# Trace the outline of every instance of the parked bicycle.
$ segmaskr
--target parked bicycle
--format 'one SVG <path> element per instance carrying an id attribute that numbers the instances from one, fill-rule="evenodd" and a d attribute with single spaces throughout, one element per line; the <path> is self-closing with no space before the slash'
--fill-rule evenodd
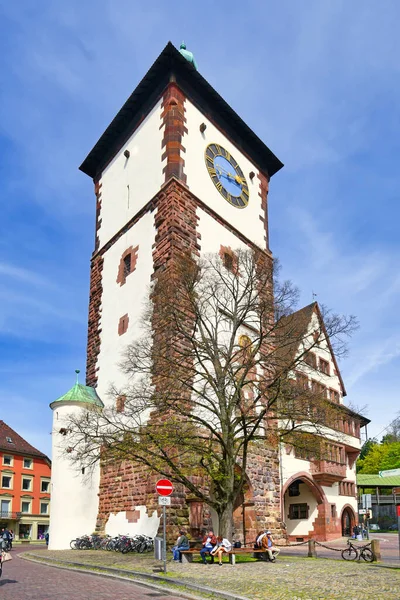
<path id="1" fill-rule="evenodd" d="M 369 544 L 362 546 L 357 546 L 353 544 L 349 539 L 347 545 L 348 547 L 341 552 L 342 558 L 348 561 L 353 561 L 361 558 L 367 562 L 373 562 L 374 558 L 374 555 L 371 549 Z"/>
<path id="2" fill-rule="evenodd" d="M 143 535 L 137 535 L 132 537 L 125 535 L 119 535 L 114 537 L 108 536 L 102 537 L 94 534 L 90 536 L 84 535 L 71 541 L 70 544 L 71 549 L 83 550 L 90 549 L 99 549 L 124 553 L 133 552 L 143 553 L 152 551 L 154 547 L 154 543 L 151 537 Z"/>

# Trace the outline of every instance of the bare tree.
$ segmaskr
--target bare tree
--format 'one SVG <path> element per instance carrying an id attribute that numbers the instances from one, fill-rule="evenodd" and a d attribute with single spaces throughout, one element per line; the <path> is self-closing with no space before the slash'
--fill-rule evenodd
<path id="1" fill-rule="evenodd" d="M 248 458 L 261 445 L 278 443 L 285 435 L 291 444 L 312 448 L 314 455 L 321 449 L 321 436 L 339 410 L 320 391 L 307 389 L 296 375 L 299 370 L 314 368 L 309 363 L 310 351 L 326 339 L 337 345 L 339 353 L 345 349 L 345 339 L 357 326 L 354 317 L 343 317 L 326 312 L 311 336 L 309 329 L 310 314 L 292 316 L 298 296 L 297 290 L 288 282 L 273 284 L 273 268 L 265 254 L 239 250 L 223 257 L 213 255 L 196 261 L 185 255 L 175 262 L 174 270 L 158 275 L 142 324 L 142 335 L 127 347 L 120 364 L 124 377 L 124 385 L 114 386 L 110 394 L 119 400 L 102 411 L 71 418 L 68 445 L 74 440 L 75 451 L 70 455 L 81 465 L 88 465 L 102 457 L 106 461 L 131 461 L 182 484 L 189 492 L 215 509 L 219 517 L 220 535 L 230 535 L 234 505 L 244 488 Z"/>

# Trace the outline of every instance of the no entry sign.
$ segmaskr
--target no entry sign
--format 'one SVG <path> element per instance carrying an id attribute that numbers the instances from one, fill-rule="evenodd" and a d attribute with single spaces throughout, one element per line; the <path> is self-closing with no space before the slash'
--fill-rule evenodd
<path id="1" fill-rule="evenodd" d="M 172 494 L 173 490 L 173 486 L 171 481 L 167 479 L 160 479 L 156 484 L 156 490 L 159 495 L 164 496 L 168 496 Z"/>

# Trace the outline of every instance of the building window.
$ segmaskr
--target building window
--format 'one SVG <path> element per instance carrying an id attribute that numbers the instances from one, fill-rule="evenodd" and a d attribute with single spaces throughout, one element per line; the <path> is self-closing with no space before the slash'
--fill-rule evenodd
<path id="1" fill-rule="evenodd" d="M 0 503 L 0 518 L 9 518 L 10 509 L 11 505 L 11 501 L 9 500 L 4 500 L 2 499 Z"/>
<path id="2" fill-rule="evenodd" d="M 307 352 L 304 357 L 304 360 L 306 364 L 314 369 L 318 368 L 317 367 L 317 358 L 315 353 L 311 352 Z"/>
<path id="3" fill-rule="evenodd" d="M 339 392 L 335 390 L 331 389 L 329 390 L 330 396 L 330 400 L 335 403 L 339 403 Z"/>
<path id="4" fill-rule="evenodd" d="M 49 504 L 46 502 L 41 502 L 40 505 L 40 514 L 43 515 L 47 515 L 49 511 Z"/>
<path id="5" fill-rule="evenodd" d="M 289 519 L 297 520 L 302 519 L 308 519 L 308 506 L 305 502 L 300 504 L 291 504 L 289 507 Z"/>
<path id="6" fill-rule="evenodd" d="M 21 502 L 21 512 L 26 514 L 31 512 L 31 502 L 25 500 Z"/>
<path id="7" fill-rule="evenodd" d="M 33 467 L 33 460 L 29 458 L 24 458 L 23 461 L 23 468 L 26 469 L 32 469 Z"/>
<path id="8" fill-rule="evenodd" d="M 350 496 L 355 496 L 355 482 L 343 481 L 339 483 L 339 495 Z"/>
<path id="9" fill-rule="evenodd" d="M 337 517 L 336 504 L 331 504 L 331 516 L 332 518 L 336 518 Z"/>
<path id="10" fill-rule="evenodd" d="M 22 490 L 27 491 L 31 491 L 32 489 L 32 478 L 22 477 Z"/>
<path id="11" fill-rule="evenodd" d="M 305 390 L 309 389 L 308 377 L 302 373 L 296 372 L 296 381 L 298 385 L 298 387 Z"/>
<path id="12" fill-rule="evenodd" d="M 120 260 L 116 282 L 121 285 L 124 285 L 128 276 L 135 271 L 138 255 L 139 245 L 134 248 L 131 246 L 123 253 Z"/>
<path id="13" fill-rule="evenodd" d="M 223 266 L 228 270 L 237 275 L 238 264 L 237 257 L 233 250 L 229 247 L 224 246 L 220 246 L 219 254 L 222 261 Z"/>
<path id="14" fill-rule="evenodd" d="M 121 395 L 117 397 L 116 402 L 116 412 L 121 413 L 123 412 L 125 407 L 126 397 L 125 395 Z"/>
<path id="15" fill-rule="evenodd" d="M 118 325 L 118 333 L 120 336 L 124 334 L 128 329 L 129 322 L 129 318 L 128 314 L 126 314 L 120 318 Z"/>
<path id="16" fill-rule="evenodd" d="M 12 443 L 12 438 L 7 436 L 6 439 L 7 443 L 12 444 L 13 442 Z"/>
<path id="17" fill-rule="evenodd" d="M 10 475 L 2 475 L 1 486 L 2 488 L 7 489 L 12 489 L 12 476 Z"/>
<path id="18" fill-rule="evenodd" d="M 326 374 L 326 375 L 330 375 L 330 366 L 328 361 L 321 359 L 319 361 L 319 368 L 320 372 Z"/>
<path id="19" fill-rule="evenodd" d="M 13 456 L 9 455 L 3 455 L 3 465 L 8 466 L 13 466 Z"/>
<path id="20" fill-rule="evenodd" d="M 46 480 L 41 480 L 41 492 L 44 493 L 49 493 L 50 485 L 50 481 Z"/>
<path id="21" fill-rule="evenodd" d="M 291 497 L 298 496 L 300 495 L 300 491 L 299 486 L 300 482 L 298 481 L 299 480 L 295 481 L 291 484 L 290 485 L 288 489 L 289 495 Z"/>
<path id="22" fill-rule="evenodd" d="M 125 279 L 130 273 L 131 271 L 131 254 L 129 254 L 123 258 L 123 275 Z"/>

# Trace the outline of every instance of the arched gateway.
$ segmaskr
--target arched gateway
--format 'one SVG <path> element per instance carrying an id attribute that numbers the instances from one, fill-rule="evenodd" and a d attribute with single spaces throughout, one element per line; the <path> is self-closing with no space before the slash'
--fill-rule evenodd
<path id="1" fill-rule="evenodd" d="M 332 539 L 341 535 L 340 520 L 336 515 L 336 506 L 328 502 L 326 495 L 322 487 L 317 482 L 313 480 L 311 475 L 305 472 L 299 472 L 285 482 L 282 491 L 283 520 L 286 524 L 287 536 L 290 541 L 304 541 L 311 538 L 318 540 Z"/>

